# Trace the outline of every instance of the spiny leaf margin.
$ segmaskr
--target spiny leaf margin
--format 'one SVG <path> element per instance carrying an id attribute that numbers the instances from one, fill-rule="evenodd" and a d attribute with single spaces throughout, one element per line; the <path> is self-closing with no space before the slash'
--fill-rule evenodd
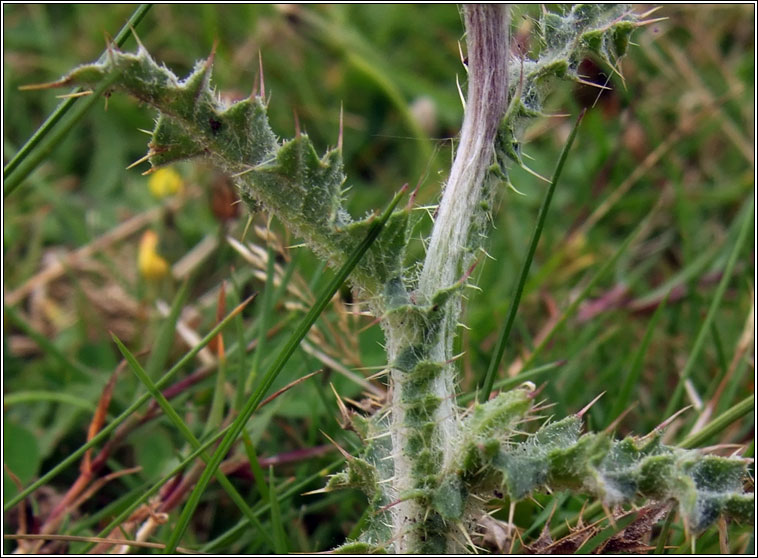
<path id="1" fill-rule="evenodd" d="M 296 234 L 304 238 L 312 249 L 336 267 L 343 262 L 364 236 L 375 216 L 371 215 L 362 220 L 354 220 L 344 208 L 345 178 L 340 148 L 330 149 L 322 156 L 318 155 L 312 142 L 305 133 L 298 133 L 293 139 L 281 141 L 269 126 L 266 100 L 255 93 L 234 103 L 223 100 L 212 87 L 210 78 L 213 57 L 197 62 L 191 74 L 182 81 L 163 65 L 158 64 L 141 44 L 135 53 L 123 52 L 110 45 L 104 61 L 80 66 L 50 86 L 81 85 L 93 87 L 108 80 L 113 90 L 123 91 L 156 109 L 158 113 L 147 156 L 154 169 L 183 160 L 202 157 L 208 159 L 234 180 L 244 201 L 252 211 L 267 208 Z M 386 226 L 383 238 L 374 245 L 357 267 L 350 280 L 369 297 L 378 297 L 386 283 L 401 276 L 405 252 L 413 225 L 409 206 L 394 211 Z"/>

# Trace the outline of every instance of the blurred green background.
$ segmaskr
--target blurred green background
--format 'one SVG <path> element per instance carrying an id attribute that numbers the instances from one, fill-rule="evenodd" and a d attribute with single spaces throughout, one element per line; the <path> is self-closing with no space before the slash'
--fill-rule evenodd
<path id="1" fill-rule="evenodd" d="M 620 435 L 646 433 L 664 420 L 667 403 L 693 347 L 754 190 L 754 5 L 663 6 L 653 17 L 667 18 L 637 31 L 631 51 L 621 64 L 624 81 L 596 61 L 586 60 L 580 68 L 587 79 L 610 86 L 612 92 L 560 83 L 549 103 L 553 117 L 538 120 L 526 131 L 528 163 L 540 175 L 549 176 L 578 111 L 591 105 L 558 188 L 528 282 L 501 374 L 512 374 L 596 272 L 643 219 L 651 217 L 645 229 L 533 363 L 566 362 L 541 380 L 554 417 L 577 411 L 601 392 L 607 392 L 587 416 L 588 428 L 604 429 L 630 408 L 615 428 Z M 161 300 L 170 304 L 179 284 L 176 265 L 206 242 L 212 247 L 192 262 L 191 294 L 182 321 L 201 338 L 215 323 L 218 285 L 227 281 L 228 306 L 265 286 L 266 265 L 250 264 L 225 238 L 241 239 L 248 219 L 225 178 L 200 161 L 177 165 L 184 192 L 169 199 L 155 199 L 141 170 L 124 168 L 144 155 L 154 113 L 123 95 L 114 95 L 85 117 L 16 192 L 3 200 L 5 463 L 24 486 L 81 445 L 102 389 L 121 359 L 108 334 L 114 331 L 136 354 L 151 348 L 163 318 L 157 308 Z M 420 184 L 419 204 L 434 204 L 445 178 L 463 111 L 455 78 L 466 84 L 458 46 L 463 43 L 461 18 L 455 5 L 154 5 L 136 31 L 153 56 L 182 77 L 217 44 L 213 80 L 221 95 L 236 100 L 249 94 L 257 80 L 261 57 L 272 128 L 283 138 L 294 136 L 296 118 L 321 151 L 337 143 L 341 109 L 344 113 L 344 162 L 350 190 L 348 205 L 355 216 L 383 207 L 402 183 Z M 54 81 L 78 64 L 95 60 L 134 9 L 134 5 L 4 5 L 4 160 L 5 164 L 55 107 L 63 90 L 19 92 L 20 85 Z M 513 168 L 511 179 L 524 196 L 503 190 L 488 250 L 495 260 L 477 267 L 479 291 L 470 290 L 461 342 L 461 390 L 471 392 L 485 372 L 536 217 L 546 184 L 527 172 Z M 717 415 L 754 392 L 753 328 L 755 244 L 749 240 L 739 255 L 735 271 L 692 372 L 686 403 L 695 406 L 669 433 L 673 441 L 688 434 L 702 406 L 712 403 Z M 260 458 L 329 445 L 322 430 L 351 450 L 356 441 L 340 429 L 331 381 L 342 396 L 360 400 L 361 387 L 335 372 L 299 385 L 254 419 L 250 431 Z M 140 465 L 141 472 L 113 480 L 80 506 L 58 533 L 94 534 L 113 516 L 99 511 L 129 500 L 144 481 L 154 481 L 187 453 L 184 442 L 165 419 L 157 418 L 126 437 L 110 457 L 105 473 Z M 230 360 L 226 397 L 232 402 L 248 370 L 264 368 L 328 273 L 305 248 L 282 248 L 299 243 L 273 221 L 277 260 L 298 290 L 281 294 L 265 322 L 267 350 Z M 361 494 L 343 493 L 284 498 L 281 509 L 289 552 L 329 550 L 348 537 L 363 509 Z M 345 312 L 353 296 L 345 291 L 321 322 L 312 343 L 340 366 L 355 370 L 383 365 L 382 333 L 369 319 Z M 211 486 L 184 547 L 212 542 L 239 520 L 239 513 L 216 484 Z M 137 263 L 139 237 L 146 228 L 158 234 L 160 252 L 175 274 L 156 283 L 140 275 Z M 211 375 L 174 402 L 189 425 L 202 432 L 217 381 Z M 274 469 L 278 491 L 319 471 L 339 456 L 333 452 L 279 465 Z M 32 498 L 29 518 L 39 522 L 79 474 L 73 466 Z M 245 310 L 237 331 L 227 331 L 227 344 L 255 339 L 261 326 L 263 296 Z M 705 444 L 748 444 L 745 455 L 753 455 L 753 418 L 751 414 Z M 108 416 L 118 415 L 142 387 L 126 371 L 118 376 Z M 527 51 L 536 7 L 514 8 L 514 46 Z M 323 359 L 301 350 L 277 383 L 279 387 L 325 364 Z M 230 552 L 272 552 L 256 533 L 247 532 L 218 548 Z M 50 281 L 39 276 L 57 257 L 93 244 L 97 247 L 86 259 L 72 260 Z M 525 529 L 534 524 L 541 509 L 527 501 L 517 507 L 516 523 Z M 575 520 L 582 498 L 564 498 L 552 522 Z M 638 361 L 637 356 L 657 302 L 672 288 L 670 296 Z M 735 553 L 753 546 L 748 528 L 732 528 L 730 542 Z M 697 541 L 697 552 L 718 552 L 718 534 L 714 528 Z M 112 239 L 108 233 L 131 218 L 144 218 L 141 227 Z M 232 478 L 242 493 L 258 499 L 250 474 Z M 169 366 L 187 350 L 187 339 L 177 336 L 168 356 Z M 4 501 L 18 493 L 6 472 Z M 17 530 L 19 517 L 6 514 L 6 533 Z M 262 236 L 248 231 L 247 240 L 266 251 Z M 684 535 L 679 524 L 670 544 L 682 544 Z M 267 215 L 257 214 L 254 225 L 266 227 Z M 167 525 L 153 537 L 165 541 Z"/>

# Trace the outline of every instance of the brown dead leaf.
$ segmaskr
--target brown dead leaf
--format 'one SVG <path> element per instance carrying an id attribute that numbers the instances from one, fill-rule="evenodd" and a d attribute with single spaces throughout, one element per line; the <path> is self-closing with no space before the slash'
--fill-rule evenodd
<path id="1" fill-rule="evenodd" d="M 651 548 L 649 544 L 651 533 L 654 527 L 668 512 L 673 504 L 669 501 L 651 504 L 642 508 L 637 512 L 638 516 L 633 522 L 624 529 L 607 540 L 594 551 L 595 554 L 604 554 L 621 552 L 634 554 L 647 553 Z"/>
<path id="2" fill-rule="evenodd" d="M 477 543 L 477 546 L 481 546 L 491 551 L 496 554 L 504 554 L 508 552 L 514 531 L 514 528 L 506 522 L 494 519 L 491 515 L 485 514 L 479 521 L 481 532 L 480 539 Z"/>

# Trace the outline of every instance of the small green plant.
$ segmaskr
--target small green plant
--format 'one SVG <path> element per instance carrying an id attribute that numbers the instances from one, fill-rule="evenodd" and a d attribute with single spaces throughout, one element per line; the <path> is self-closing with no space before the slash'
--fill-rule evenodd
<path id="1" fill-rule="evenodd" d="M 589 52 L 616 71 L 619 59 L 626 53 L 632 32 L 643 23 L 626 5 L 579 5 L 563 13 L 544 12 L 537 25 L 540 47 L 533 59 L 515 57 L 509 50 L 509 11 L 503 6 L 475 5 L 462 8 L 466 30 L 468 86 L 464 120 L 455 157 L 422 258 L 413 262 L 407 249 L 417 225 L 412 203 L 377 218 L 354 219 L 343 206 L 346 184 L 341 161 L 342 138 L 322 156 L 304 132 L 282 142 L 270 128 L 264 90 L 234 104 L 221 101 L 210 83 L 213 55 L 197 63 L 193 72 L 182 80 L 154 60 L 142 44 L 134 54 L 109 46 L 105 60 L 77 68 L 54 86 L 75 85 L 126 92 L 159 112 L 146 157 L 154 169 L 187 159 L 205 158 L 233 179 L 250 211 L 269 210 L 333 267 L 354 266 L 348 280 L 380 320 L 385 335 L 391 400 L 371 417 L 347 413 L 345 418 L 364 443 L 360 454 L 348 456 L 345 469 L 331 477 L 325 489 L 358 488 L 366 494 L 369 508 L 363 532 L 338 550 L 348 552 L 442 553 L 472 551 L 493 495 L 506 494 L 515 503 L 540 490 L 568 490 L 591 494 L 611 513 L 616 506 L 652 501 L 676 504 L 689 530 L 698 534 L 721 517 L 740 522 L 754 522 L 754 495 L 743 490 L 747 460 L 714 456 L 661 443 L 662 428 L 644 436 L 616 440 L 608 433 L 582 433 L 582 412 L 559 420 L 550 420 L 529 434 L 518 426 L 537 417 L 537 388 L 530 382 L 489 397 L 491 384 L 482 390 L 483 400 L 464 410 L 456 404 L 457 366 L 453 347 L 462 308 L 462 292 L 483 252 L 498 191 L 510 183 L 509 166 L 524 166 L 520 141 L 528 121 L 542 116 L 544 99 L 562 81 L 581 81 L 577 66 Z M 209 461 L 168 545 L 174 550 L 205 486 L 265 392 L 265 382 Z M 566 153 L 552 178 L 551 191 L 557 183 Z M 362 246 L 362 259 L 354 258 Z"/>

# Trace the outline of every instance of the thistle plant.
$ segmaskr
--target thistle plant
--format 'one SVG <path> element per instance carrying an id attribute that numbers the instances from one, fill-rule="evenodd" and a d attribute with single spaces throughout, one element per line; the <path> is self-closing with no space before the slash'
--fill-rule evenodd
<path id="1" fill-rule="evenodd" d="M 579 5 L 563 13 L 544 12 L 536 29 L 540 46 L 534 58 L 517 57 L 510 50 L 508 7 L 501 5 L 463 6 L 467 48 L 465 114 L 452 166 L 441 196 L 423 259 L 409 262 L 408 246 L 416 226 L 412 201 L 388 215 L 382 231 L 352 271 L 348 281 L 380 321 L 385 335 L 390 396 L 385 408 L 368 417 L 344 411 L 350 427 L 363 440 L 362 452 L 347 457 L 345 469 L 330 478 L 325 490 L 353 487 L 364 491 L 369 502 L 368 520 L 361 535 L 338 550 L 350 552 L 444 553 L 470 551 L 494 493 L 504 493 L 515 503 L 540 490 L 569 490 L 593 495 L 607 509 L 649 501 L 675 504 L 690 531 L 697 534 L 721 517 L 741 522 L 753 522 L 753 493 L 745 493 L 746 460 L 720 457 L 662 444 L 663 427 L 645 436 L 614 440 L 609 433 L 582 433 L 582 412 L 546 423 L 529 434 L 520 425 L 536 417 L 538 391 L 530 381 L 463 409 L 457 403 L 458 372 L 453 347 L 461 314 L 463 289 L 471 282 L 471 272 L 481 258 L 496 202 L 510 186 L 509 168 L 524 165 L 521 153 L 522 134 L 530 121 L 542 116 L 544 99 L 562 82 L 580 81 L 578 63 L 590 53 L 616 71 L 634 30 L 644 24 L 626 5 Z M 156 62 L 141 43 L 136 53 L 123 52 L 111 45 L 103 61 L 81 66 L 53 85 L 78 85 L 127 92 L 158 112 L 145 159 L 156 169 L 185 159 L 205 158 L 232 178 L 250 211 L 270 211 L 335 269 L 345 264 L 377 222 L 375 216 L 356 220 L 343 206 L 347 182 L 341 161 L 342 138 L 321 156 L 305 132 L 281 141 L 269 125 L 264 90 L 232 104 L 221 100 L 211 84 L 212 55 L 183 80 Z M 212 461 L 206 474 L 214 474 Z M 193 502 L 184 511 L 191 515 Z"/>

